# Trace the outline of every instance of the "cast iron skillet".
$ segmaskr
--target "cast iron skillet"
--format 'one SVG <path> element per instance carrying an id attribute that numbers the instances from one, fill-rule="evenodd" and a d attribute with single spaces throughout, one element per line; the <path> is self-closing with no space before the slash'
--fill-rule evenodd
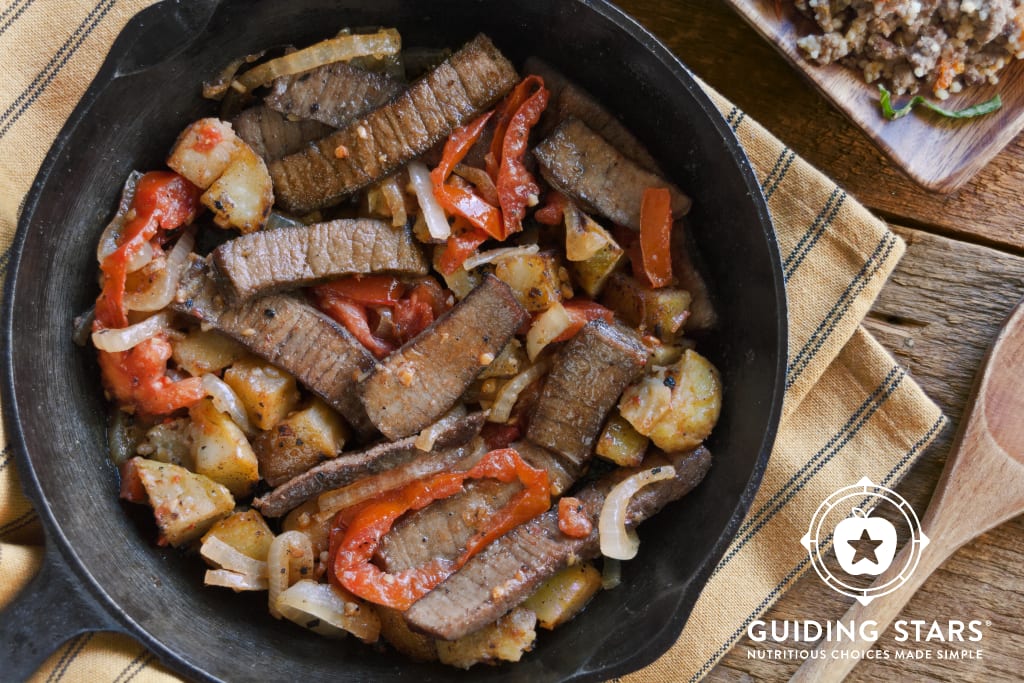
<path id="1" fill-rule="evenodd" d="M 11 257 L 3 312 L 4 400 L 8 434 L 16 450 L 20 476 L 43 521 L 48 543 L 42 572 L 0 618 L 0 669 L 7 680 L 24 678 L 65 639 L 87 630 L 116 630 L 136 636 L 172 668 L 197 680 L 374 680 L 592 681 L 610 678 L 649 664 L 675 641 L 711 571 L 723 553 L 756 492 L 774 437 L 783 395 L 786 343 L 785 297 L 777 248 L 762 196 L 747 161 L 730 130 L 689 73 L 665 47 L 605 0 L 535 1 L 294 0 L 205 0 L 189 3 L 165 2 L 143 11 L 129 23 L 44 162 L 24 209 Z M 306 43 L 329 36 L 342 26 L 398 26 L 407 46 L 456 47 L 483 30 L 517 63 L 537 53 L 595 93 L 650 147 L 673 179 L 696 199 L 690 223 L 704 259 L 722 320 L 720 329 L 701 346 L 722 371 L 725 389 L 722 417 L 709 443 L 716 462 L 702 486 L 643 527 L 639 558 L 623 565 L 623 586 L 600 594 L 580 617 L 552 633 L 542 632 L 535 650 L 517 664 L 464 672 L 436 665 L 417 664 L 353 641 L 329 642 L 268 616 L 263 598 L 201 588 L 201 561 L 154 545 L 151 529 L 139 525 L 117 499 L 118 475 L 106 457 L 105 411 L 93 352 L 71 344 L 71 320 L 96 297 L 95 243 L 130 170 L 159 168 L 176 135 L 188 122 L 214 110 L 199 94 L 199 81 L 216 73 L 230 58 L 276 44 Z"/>

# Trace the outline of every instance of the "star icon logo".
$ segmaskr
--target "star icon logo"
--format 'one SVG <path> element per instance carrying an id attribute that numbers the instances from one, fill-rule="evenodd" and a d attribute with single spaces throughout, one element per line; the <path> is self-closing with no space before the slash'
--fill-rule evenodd
<path id="1" fill-rule="evenodd" d="M 855 553 L 852 562 L 855 564 L 862 559 L 868 560 L 873 563 L 878 563 L 878 559 L 876 556 L 876 549 L 885 542 L 882 540 L 875 540 L 870 537 L 867 529 L 864 529 L 859 539 L 847 541 L 855 548 Z"/>

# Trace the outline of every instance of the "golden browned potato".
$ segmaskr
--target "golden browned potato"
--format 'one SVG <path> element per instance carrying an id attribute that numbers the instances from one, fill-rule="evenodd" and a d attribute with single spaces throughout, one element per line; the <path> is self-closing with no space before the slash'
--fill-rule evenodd
<path id="1" fill-rule="evenodd" d="M 407 624 L 401 612 L 392 608 L 377 606 L 376 610 L 381 622 L 381 636 L 399 652 L 417 661 L 436 661 L 438 657 L 436 641 L 432 638 L 412 631 Z"/>
<path id="2" fill-rule="evenodd" d="M 196 328 L 188 333 L 185 337 L 174 342 L 172 357 L 179 367 L 193 376 L 200 376 L 207 373 L 219 373 L 233 363 L 247 355 L 245 348 L 237 342 L 213 330 L 206 331 Z"/>
<path id="3" fill-rule="evenodd" d="M 601 572 L 590 562 L 567 566 L 545 582 L 523 603 L 523 607 L 534 612 L 541 627 L 549 630 L 568 621 L 581 611 L 602 586 Z"/>
<path id="4" fill-rule="evenodd" d="M 260 434 L 253 443 L 262 476 L 272 486 L 276 486 L 305 471 L 323 460 L 337 456 L 349 437 L 349 430 L 342 418 L 319 398 L 313 399 L 308 407 L 290 414 L 271 429 Z"/>
<path id="5" fill-rule="evenodd" d="M 204 190 L 223 174 L 238 150 L 244 143 L 238 138 L 230 124 L 215 118 L 204 118 L 193 123 L 180 134 L 167 161 L 168 166 L 200 188 Z"/>
<path id="6" fill-rule="evenodd" d="M 680 451 L 695 448 L 708 436 L 716 423 L 721 409 L 721 382 L 717 369 L 704 357 L 692 350 L 687 350 L 679 362 L 669 367 L 655 367 L 642 379 L 625 389 L 619 404 L 620 413 L 641 434 L 648 436 L 655 445 L 666 451 Z"/>
<path id="7" fill-rule="evenodd" d="M 609 418 L 598 440 L 595 451 L 598 456 L 623 467 L 630 467 L 639 465 L 643 459 L 649 444 L 649 439 L 636 431 L 637 430 L 615 410 Z"/>
<path id="8" fill-rule="evenodd" d="M 137 454 L 152 460 L 178 465 L 194 471 L 195 464 L 191 448 L 191 439 L 188 420 L 184 418 L 179 418 L 155 425 L 148 430 L 140 441 L 136 449 Z"/>
<path id="9" fill-rule="evenodd" d="M 610 277 L 623 260 L 624 252 L 615 241 L 611 241 L 586 260 L 571 262 L 569 266 L 575 281 L 584 292 L 591 297 L 596 297 L 601 293 Z"/>
<path id="10" fill-rule="evenodd" d="M 251 509 L 241 512 L 237 512 L 226 518 L 218 521 L 203 535 L 202 539 L 205 543 L 210 537 L 215 537 L 251 558 L 265 562 L 274 537 L 273 533 L 260 513 L 256 510 Z"/>
<path id="11" fill-rule="evenodd" d="M 647 286 L 625 273 L 616 273 L 609 277 L 601 298 L 602 303 L 613 310 L 628 324 L 639 328 L 641 333 L 651 334 L 665 341 L 672 341 L 687 319 L 691 300 L 690 294 L 685 290 L 669 287 L 654 289 Z"/>
<path id="12" fill-rule="evenodd" d="M 446 664 L 467 669 L 475 664 L 482 663 L 496 664 L 500 661 L 519 661 L 523 654 L 532 649 L 536 636 L 535 628 L 537 620 L 536 615 L 531 611 L 522 607 L 517 608 L 500 618 L 497 622 L 455 641 L 437 641 L 437 648 L 440 661 Z"/>
<path id="13" fill-rule="evenodd" d="M 191 423 L 190 430 L 192 453 L 196 471 L 225 486 L 236 496 L 244 496 L 251 493 L 259 479 L 258 461 L 245 435 L 229 416 L 217 410 L 211 399 L 206 398 L 190 408 Z"/>
<path id="14" fill-rule="evenodd" d="M 173 546 L 179 546 L 200 536 L 218 520 L 229 515 L 234 508 L 234 499 L 227 488 L 200 474 L 196 474 L 176 465 L 136 457 L 130 460 L 125 476 L 137 476 L 154 511 L 155 519 L 160 531 L 161 537 Z"/>
<path id="15" fill-rule="evenodd" d="M 224 372 L 224 380 L 235 392 L 243 404 L 250 419 L 256 427 L 262 430 L 269 430 L 296 408 L 300 397 L 295 379 L 289 374 L 270 364 L 255 359 L 247 358 L 235 363 Z"/>
<path id="16" fill-rule="evenodd" d="M 543 311 L 572 293 L 568 283 L 568 273 L 560 264 L 556 255 L 552 252 L 542 252 L 535 254 L 521 254 L 497 259 L 494 263 L 494 275 L 509 285 L 520 304 L 530 312 Z"/>
<path id="17" fill-rule="evenodd" d="M 226 169 L 200 198 L 201 202 L 213 212 L 215 222 L 222 227 L 236 227 L 244 234 L 261 229 L 266 222 L 274 201 L 271 177 L 264 161 L 248 145 L 241 143 Z"/>

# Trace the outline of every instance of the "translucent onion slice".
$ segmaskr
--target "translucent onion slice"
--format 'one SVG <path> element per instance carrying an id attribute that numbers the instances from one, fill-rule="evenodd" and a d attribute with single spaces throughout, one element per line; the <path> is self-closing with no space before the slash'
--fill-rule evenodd
<path id="1" fill-rule="evenodd" d="M 463 263 L 463 268 L 468 271 L 472 270 L 477 267 L 503 258 L 536 254 L 539 250 L 539 246 L 535 244 L 521 246 L 498 248 L 484 252 L 468 257 Z"/>
<path id="2" fill-rule="evenodd" d="M 432 239 L 439 241 L 447 239 L 450 235 L 451 230 L 443 210 L 433 193 L 433 185 L 427 168 L 421 161 L 413 161 L 407 165 L 410 181 L 412 185 L 429 233 Z"/>
<path id="3" fill-rule="evenodd" d="M 167 256 L 165 266 L 144 291 L 136 292 L 129 292 L 125 294 L 125 303 L 129 310 L 138 311 L 157 311 L 167 307 L 172 301 L 177 292 L 178 285 L 189 254 L 192 252 L 195 242 L 195 227 L 193 226 L 183 232 L 176 243 Z"/>
<path id="4" fill-rule="evenodd" d="M 351 633 L 365 642 L 376 642 L 380 636 L 381 624 L 379 617 L 373 609 L 356 601 L 351 595 L 329 584 L 315 582 L 304 578 L 281 593 L 278 599 L 278 606 L 283 616 L 293 622 L 325 635 L 341 635 Z M 326 624 L 334 629 L 321 629 Z"/>
<path id="5" fill-rule="evenodd" d="M 499 389 L 489 413 L 487 420 L 491 422 L 502 423 L 507 423 L 510 418 L 512 410 L 521 392 L 548 372 L 550 368 L 550 363 L 549 359 L 543 359 L 516 375 Z"/>
<path id="6" fill-rule="evenodd" d="M 202 384 L 208 395 L 212 398 L 214 406 L 217 410 L 227 414 L 236 425 L 248 436 L 254 436 L 256 431 L 250 420 L 240 399 L 235 392 L 229 385 L 214 374 L 207 373 L 202 376 Z"/>
<path id="7" fill-rule="evenodd" d="M 463 417 L 467 414 L 467 410 L 464 404 L 460 402 L 450 410 L 436 422 L 422 430 L 417 436 L 414 442 L 414 446 L 419 450 L 426 452 L 431 451 L 438 437 L 450 428 L 452 421 Z"/>
<path id="8" fill-rule="evenodd" d="M 398 174 L 394 174 L 384 179 L 380 182 L 380 188 L 385 201 L 392 216 L 392 226 L 397 227 L 403 227 L 409 219 L 406 210 L 404 194 L 398 180 Z"/>
<path id="9" fill-rule="evenodd" d="M 365 56 L 381 56 L 397 54 L 401 48 L 401 37 L 397 30 L 388 28 L 371 34 L 343 35 L 317 43 L 309 47 L 263 63 L 242 74 L 232 82 L 232 87 L 243 93 L 268 83 L 278 77 L 300 73 L 323 65 Z"/>
<path id="10" fill-rule="evenodd" d="M 250 557 L 215 536 L 211 536 L 200 546 L 200 554 L 219 568 L 256 578 L 267 578 L 268 567 L 267 563 Z"/>
<path id="11" fill-rule="evenodd" d="M 309 537 L 298 531 L 287 531 L 274 538 L 268 552 L 268 600 L 270 613 L 276 618 L 281 618 L 282 614 L 277 606 L 279 596 L 291 585 L 303 578 L 313 575 L 314 561 L 313 549 Z"/>
<path id="12" fill-rule="evenodd" d="M 97 249 L 97 257 L 100 264 L 112 253 L 116 250 L 121 237 L 125 222 L 124 216 L 116 216 L 107 226 L 101 235 Z M 154 252 L 150 243 L 146 242 L 128 259 L 127 273 L 133 273 L 144 267 L 152 260 Z"/>
<path id="13" fill-rule="evenodd" d="M 616 485 L 607 496 L 601 510 L 598 527 L 601 553 L 606 557 L 621 560 L 631 560 L 637 553 L 639 546 L 639 538 L 634 531 L 626 528 L 627 511 L 630 500 L 643 487 L 656 482 L 675 477 L 674 467 L 666 465 L 637 472 Z"/>
<path id="14" fill-rule="evenodd" d="M 162 312 L 149 317 L 142 321 L 124 328 L 103 330 L 92 333 L 91 338 L 94 346 L 101 351 L 112 352 L 127 351 L 142 342 L 168 329 L 171 322 L 171 314 L 167 312 Z"/>
<path id="15" fill-rule="evenodd" d="M 207 570 L 204 579 L 204 584 L 210 586 L 218 586 L 232 589 L 236 592 L 247 591 L 258 591 L 267 590 L 268 586 L 268 579 L 234 572 L 222 569 L 216 570 Z"/>
<path id="16" fill-rule="evenodd" d="M 138 171 L 132 171 L 127 178 L 123 187 L 117 210 L 114 217 L 106 227 L 103 232 L 97 246 L 97 258 L 100 264 L 116 249 L 118 240 L 125 221 L 125 217 L 133 201 L 137 185 L 143 174 Z"/>
<path id="17" fill-rule="evenodd" d="M 561 303 L 555 302 L 552 306 L 535 319 L 527 333 L 526 342 L 527 357 L 533 362 L 545 347 L 564 332 L 570 325 L 572 321 Z"/>

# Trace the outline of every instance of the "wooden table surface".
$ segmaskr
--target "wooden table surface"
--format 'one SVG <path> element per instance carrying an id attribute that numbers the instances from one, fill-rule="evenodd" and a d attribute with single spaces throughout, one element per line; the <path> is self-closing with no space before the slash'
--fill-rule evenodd
<path id="1" fill-rule="evenodd" d="M 906 367 L 953 422 L 896 489 L 921 513 L 925 510 L 937 482 L 979 364 L 1008 313 L 1024 295 L 1024 136 L 1020 136 L 959 191 L 945 195 L 925 191 L 909 180 L 767 43 L 723 3 L 704 0 L 620 0 L 619 5 L 657 35 L 696 73 L 887 222 L 908 244 L 907 252 L 867 318 L 866 325 Z M 888 680 L 1022 680 L 1024 669 L 1024 517 L 1019 517 L 969 543 L 950 558 L 910 601 L 900 619 L 945 623 L 950 619 L 992 621 L 983 628 L 982 659 L 966 661 L 931 660 L 860 662 L 848 680 L 863 681 Z M 764 619 L 837 620 L 852 602 L 824 585 L 813 572 L 806 575 L 765 615 Z M 707 680 L 786 680 L 795 670 L 799 662 L 753 659 L 749 653 L 770 647 L 743 639 L 728 654 Z M 902 650 L 891 627 L 880 638 L 878 647 Z M 941 650 L 942 642 L 920 647 Z"/>

